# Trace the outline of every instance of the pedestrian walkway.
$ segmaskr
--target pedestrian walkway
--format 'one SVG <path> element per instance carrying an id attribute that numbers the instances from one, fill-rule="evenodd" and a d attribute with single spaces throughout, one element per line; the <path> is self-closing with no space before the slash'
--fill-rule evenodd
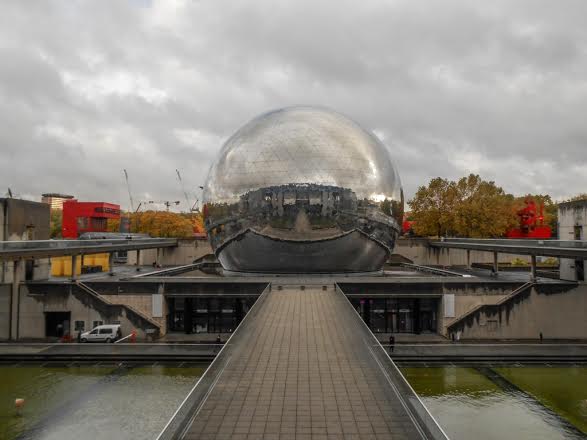
<path id="1" fill-rule="evenodd" d="M 199 408 L 185 438 L 198 439 L 419 439 L 424 437 L 392 385 L 373 353 L 374 339 L 366 338 L 367 332 L 356 330 L 362 323 L 346 299 L 331 286 L 323 291 L 321 286 L 305 288 L 287 286 L 282 290 L 272 289 L 252 320 L 245 322 L 244 334 L 205 401 Z"/>

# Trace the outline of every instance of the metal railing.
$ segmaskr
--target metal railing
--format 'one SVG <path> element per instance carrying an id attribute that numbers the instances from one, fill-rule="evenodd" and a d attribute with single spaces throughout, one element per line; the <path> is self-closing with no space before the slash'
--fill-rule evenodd
<path id="1" fill-rule="evenodd" d="M 147 359 L 161 361 L 169 359 L 189 361 L 210 360 L 220 351 L 222 345 L 216 344 L 204 344 L 182 343 L 173 344 L 155 343 L 130 343 L 126 340 L 116 344 L 110 343 L 79 343 L 75 342 L 61 343 L 0 343 L 0 361 L 6 362 L 35 361 L 43 362 L 48 361 L 74 362 L 85 361 L 97 362 L 110 360 L 125 361 L 142 360 Z"/>
<path id="2" fill-rule="evenodd" d="M 271 289 L 270 283 L 255 302 L 250 311 L 246 314 L 244 318 L 210 365 L 183 401 L 155 440 L 174 440 L 183 438 L 185 434 L 220 377 L 222 373 L 230 363 L 233 354 L 240 342 L 247 334 L 250 331 L 249 326 L 254 326 L 254 320 L 266 299 Z"/>
<path id="3" fill-rule="evenodd" d="M 336 290 L 341 300 L 346 302 L 349 318 L 347 322 L 358 332 L 363 335 L 368 345 L 368 349 L 384 375 L 406 411 L 424 439 L 435 440 L 448 440 L 448 437 L 426 407 L 392 360 L 387 352 L 381 345 L 377 339 L 352 305 L 342 290 L 337 283 Z"/>
<path id="4" fill-rule="evenodd" d="M 499 245 L 514 246 L 537 247 L 547 247 L 570 248 L 587 249 L 587 241 L 579 240 L 568 240 L 546 239 L 481 239 L 459 238 L 445 238 L 438 241 L 442 243 L 462 243 L 486 245 Z"/>
<path id="5" fill-rule="evenodd" d="M 444 276 L 462 277 L 469 278 L 473 276 L 467 274 L 463 274 L 456 272 L 444 269 L 434 267 L 415 264 L 409 263 L 401 263 L 401 266 L 412 269 L 418 271 Z"/>
<path id="6" fill-rule="evenodd" d="M 131 247 L 142 244 L 152 245 L 163 244 L 167 245 L 177 243 L 177 239 L 159 238 L 142 238 L 140 239 L 111 239 L 81 240 L 34 240 L 12 241 L 0 241 L 0 251 L 24 250 L 43 249 L 66 249 L 84 247 L 88 248 L 109 245 L 123 246 L 127 245 Z"/>

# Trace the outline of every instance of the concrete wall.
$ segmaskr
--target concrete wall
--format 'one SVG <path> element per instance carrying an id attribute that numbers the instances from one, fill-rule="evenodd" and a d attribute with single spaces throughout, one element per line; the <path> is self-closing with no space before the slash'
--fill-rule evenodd
<path id="1" fill-rule="evenodd" d="M 153 294 L 137 295 L 130 294 L 122 295 L 103 295 L 106 299 L 112 303 L 117 304 L 127 305 L 141 312 L 160 324 L 161 328 L 161 335 L 166 333 L 166 322 L 167 309 L 166 302 L 163 298 L 163 317 L 153 317 Z"/>
<path id="2" fill-rule="evenodd" d="M 85 321 L 85 331 L 90 330 L 94 321 L 101 321 L 105 324 L 120 322 L 123 335 L 127 335 L 135 328 L 138 339 L 146 339 L 146 336 L 137 319 L 120 306 L 106 306 L 78 288 L 73 286 L 56 286 L 49 291 L 44 292 L 38 289 L 29 290 L 28 285 L 20 285 L 19 304 L 18 340 L 29 339 L 41 340 L 45 339 L 45 312 L 71 312 L 71 321 L 69 331 L 75 337 L 74 326 L 75 321 Z"/>
<path id="3" fill-rule="evenodd" d="M 5 340 L 9 338 L 10 311 L 10 307 L 11 285 L 0 285 L 0 340 Z"/>
<path id="4" fill-rule="evenodd" d="M 454 294 L 454 306 L 455 312 L 454 317 L 446 317 L 443 310 L 442 326 L 440 332 L 443 336 L 448 336 L 447 327 L 464 315 L 478 306 L 486 304 L 496 304 L 512 292 L 513 288 L 509 287 L 508 288 L 494 289 L 481 288 L 477 289 L 454 289 L 446 290 L 444 294 Z"/>
<path id="5" fill-rule="evenodd" d="M 573 286 L 549 285 L 545 284 L 536 286 L 516 296 L 499 307 L 488 307 L 464 322 L 454 331 L 460 331 L 460 339 L 538 339 L 541 331 L 545 339 L 587 339 L 587 286 L 583 284 Z"/>
<path id="6" fill-rule="evenodd" d="M 163 267 L 170 266 L 176 266 L 190 264 L 195 260 L 205 255 L 213 252 L 209 243 L 207 240 L 191 239 L 181 239 L 177 247 L 169 248 L 140 250 L 140 265 L 151 265 L 156 262 Z M 129 251 L 128 256 L 127 264 L 132 265 L 136 265 L 136 251 Z"/>
<path id="7" fill-rule="evenodd" d="M 575 227 L 580 227 L 580 240 L 585 240 L 587 232 L 587 201 L 578 201 L 558 204 L 558 235 L 561 240 L 575 240 Z M 560 279 L 576 281 L 577 279 L 576 263 L 574 259 L 560 259 Z M 584 261 L 584 268 L 587 268 L 587 261 Z"/>
<path id="8" fill-rule="evenodd" d="M 467 251 L 463 249 L 456 249 L 434 248 L 429 245 L 430 240 L 426 238 L 401 238 L 396 241 L 394 252 L 410 260 L 415 264 L 423 265 L 444 266 L 466 266 L 467 262 Z M 493 263 L 493 252 L 470 251 L 470 263 Z M 498 254 L 498 262 L 503 263 L 508 263 L 517 258 L 530 262 L 530 256 L 507 254 Z"/>
<path id="9" fill-rule="evenodd" d="M 18 199 L 0 198 L 0 241 L 42 240 L 46 240 L 50 238 L 50 208 L 47 204 Z M 34 280 L 42 280 L 49 278 L 50 267 L 50 263 L 48 259 L 33 260 L 33 264 L 33 277 Z M 13 267 L 11 262 L 0 262 L 0 283 L 8 283 L 12 282 L 13 272 Z M 23 263 L 20 274 L 20 279 L 25 279 L 25 265 Z"/>

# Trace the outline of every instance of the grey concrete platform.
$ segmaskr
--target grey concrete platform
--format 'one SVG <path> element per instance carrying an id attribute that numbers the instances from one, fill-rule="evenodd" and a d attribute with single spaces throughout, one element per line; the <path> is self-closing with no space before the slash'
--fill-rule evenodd
<path id="1" fill-rule="evenodd" d="M 320 286 L 302 289 L 287 286 L 269 293 L 254 319 L 246 323 L 244 331 L 228 362 L 204 402 L 196 412 L 195 417 L 184 439 L 419 439 L 423 436 L 373 353 L 374 338 L 366 338 L 364 332 L 356 331 L 359 319 L 341 294 L 330 285 L 325 292 Z"/>

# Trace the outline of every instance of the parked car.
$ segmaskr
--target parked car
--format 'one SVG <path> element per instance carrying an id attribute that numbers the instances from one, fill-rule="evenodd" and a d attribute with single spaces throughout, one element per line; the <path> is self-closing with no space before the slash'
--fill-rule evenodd
<path id="1" fill-rule="evenodd" d="M 121 337 L 121 332 L 120 325 L 116 324 L 114 325 L 101 325 L 96 327 L 89 332 L 85 332 L 81 334 L 81 342 L 103 342 L 110 343 L 115 341 Z"/>

